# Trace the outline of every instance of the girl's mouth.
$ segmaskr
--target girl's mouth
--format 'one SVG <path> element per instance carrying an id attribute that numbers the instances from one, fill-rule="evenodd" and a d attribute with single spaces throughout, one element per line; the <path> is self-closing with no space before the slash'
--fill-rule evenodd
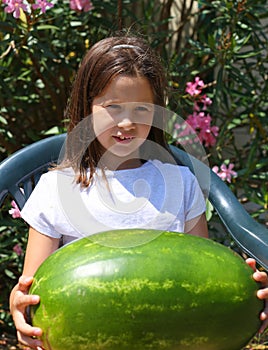
<path id="1" fill-rule="evenodd" d="M 134 138 L 133 136 L 125 136 L 121 135 L 119 136 L 113 136 L 113 137 L 116 142 L 126 144 L 131 142 Z"/>

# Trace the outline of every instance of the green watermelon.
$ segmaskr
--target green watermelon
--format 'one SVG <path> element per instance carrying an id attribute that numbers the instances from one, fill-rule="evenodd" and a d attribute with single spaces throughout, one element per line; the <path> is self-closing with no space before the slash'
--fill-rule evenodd
<path id="1" fill-rule="evenodd" d="M 259 314 L 264 304 L 255 296 L 259 286 L 252 278 L 252 271 L 238 254 L 226 247 L 210 240 L 185 234 L 148 230 L 116 230 L 77 240 L 61 248 L 50 256 L 40 267 L 36 273 L 30 292 L 41 296 L 40 305 L 31 308 L 32 325 L 42 328 L 44 345 L 47 350 L 122 350 L 168 349 L 177 350 L 239 350 L 248 343 L 260 326 Z"/>

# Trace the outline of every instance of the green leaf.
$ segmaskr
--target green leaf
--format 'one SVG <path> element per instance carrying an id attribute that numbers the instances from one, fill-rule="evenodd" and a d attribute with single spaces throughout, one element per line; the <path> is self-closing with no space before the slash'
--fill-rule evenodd
<path id="1" fill-rule="evenodd" d="M 61 131 L 59 127 L 57 126 L 56 126 L 52 127 L 52 128 L 48 130 L 43 133 L 45 135 L 56 135 L 61 133 Z"/>
<path id="2" fill-rule="evenodd" d="M 8 123 L 6 119 L 2 116 L 0 114 L 0 123 L 4 124 L 5 125 L 9 124 Z"/>
<path id="3" fill-rule="evenodd" d="M 212 217 L 214 209 L 214 208 L 208 199 L 207 201 L 206 199 L 206 218 L 208 222 Z"/>
<path id="4" fill-rule="evenodd" d="M 56 26 L 52 25 L 42 24 L 43 25 L 38 25 L 36 29 L 39 30 L 54 30 L 58 31 L 61 29 Z"/>
<path id="5" fill-rule="evenodd" d="M 243 59 L 253 57 L 258 55 L 261 54 L 262 51 L 247 51 L 249 52 L 245 52 L 238 54 L 236 54 L 236 57 L 241 59 L 242 57 Z"/>
<path id="6" fill-rule="evenodd" d="M 15 274 L 11 271 L 7 269 L 5 271 L 6 276 L 7 276 L 12 279 L 15 279 L 16 278 Z"/>

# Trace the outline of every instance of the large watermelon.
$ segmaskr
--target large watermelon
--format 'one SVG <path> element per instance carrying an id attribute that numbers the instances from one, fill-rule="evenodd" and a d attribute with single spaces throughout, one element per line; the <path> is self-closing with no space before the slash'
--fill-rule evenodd
<path id="1" fill-rule="evenodd" d="M 259 314 L 264 305 L 256 296 L 258 285 L 252 278 L 252 271 L 242 258 L 229 249 L 208 239 L 182 234 L 167 232 L 139 230 L 120 230 L 100 234 L 91 239 L 83 238 L 63 247 L 51 255 L 40 267 L 36 273 L 30 293 L 40 295 L 41 301 L 38 306 L 32 308 L 32 322 L 43 329 L 43 341 L 47 350 L 91 350 L 112 349 L 143 350 L 147 349 L 198 350 L 238 350 L 248 343 L 260 326 Z"/>

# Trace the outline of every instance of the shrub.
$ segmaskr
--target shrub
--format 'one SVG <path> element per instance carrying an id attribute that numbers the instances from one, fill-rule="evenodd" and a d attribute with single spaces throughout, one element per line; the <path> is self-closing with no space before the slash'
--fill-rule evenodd
<path id="1" fill-rule="evenodd" d="M 268 120 L 267 111 L 268 103 L 267 64 L 268 14 L 265 0 L 203 0 L 195 1 L 177 0 L 161 1 L 143 0 L 139 1 L 119 0 L 52 1 L 43 9 L 39 1 L 16 1 L 27 6 L 16 12 L 9 6 L 16 0 L 2 0 L 0 14 L 0 160 L 19 148 L 52 133 L 65 131 L 64 110 L 74 75 L 85 51 L 95 42 L 117 30 L 131 30 L 147 37 L 153 46 L 163 57 L 169 80 L 169 108 L 192 123 L 202 140 L 211 165 L 220 176 L 228 180 L 231 188 L 243 203 L 251 203 L 250 212 L 258 221 L 267 225 L 268 191 L 268 147 L 267 130 Z M 11 220 L 9 215 L 10 203 L 8 202 L 2 207 L 0 221 L 1 296 L 0 322 L 4 329 L 14 330 L 8 312 L 7 295 L 21 272 L 27 229 L 21 219 Z M 209 225 L 217 240 L 226 240 L 214 231 L 218 217 L 214 214 Z M 178 23 L 174 13 L 181 18 Z M 202 128 L 206 122 L 209 128 Z M 75 3 L 82 6 L 75 7 Z"/>

